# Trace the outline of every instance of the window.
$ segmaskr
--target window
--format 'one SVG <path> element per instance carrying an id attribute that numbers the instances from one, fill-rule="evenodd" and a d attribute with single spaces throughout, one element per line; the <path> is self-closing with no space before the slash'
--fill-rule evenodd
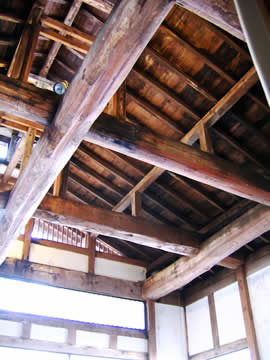
<path id="1" fill-rule="evenodd" d="M 76 321 L 136 329 L 141 330 L 145 329 L 144 303 L 140 301 L 119 298 L 60 288 L 0 277 L 1 296 L 0 299 L 0 309 L 7 311 L 30 314 Z"/>
<path id="2" fill-rule="evenodd" d="M 4 160 L 5 159 L 6 159 L 8 151 L 8 142 L 2 141 L 0 139 L 0 159 Z"/>
<path id="3" fill-rule="evenodd" d="M 214 358 L 217 360 L 251 360 L 250 353 L 248 349 L 246 349 L 239 351 L 230 353 L 225 355 Z"/>

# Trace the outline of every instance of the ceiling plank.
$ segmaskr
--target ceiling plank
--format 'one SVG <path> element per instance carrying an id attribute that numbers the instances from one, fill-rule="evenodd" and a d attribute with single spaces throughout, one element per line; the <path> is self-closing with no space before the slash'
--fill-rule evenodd
<path id="1" fill-rule="evenodd" d="M 195 255 L 198 251 L 198 238 L 196 234 L 188 231 L 150 222 L 138 217 L 131 216 L 83 204 L 47 195 L 41 203 L 39 209 L 34 213 L 34 217 L 53 223 L 72 227 L 84 231 L 122 239 L 138 244 L 188 256 Z"/>
<path id="2" fill-rule="evenodd" d="M 245 41 L 245 38 L 240 25 L 239 21 L 234 4 L 233 0 L 178 0 L 175 2 L 179 5 L 192 12 L 223 29 L 238 38 Z"/>
<path id="3" fill-rule="evenodd" d="M 262 205 L 258 205 L 246 213 L 211 237 L 203 244 L 198 255 L 190 258 L 182 258 L 163 270 L 147 279 L 144 283 L 143 290 L 143 297 L 149 299 L 157 299 L 168 294 L 173 291 L 186 285 L 196 278 L 204 273 L 226 257 L 230 255 L 246 244 L 270 229 L 270 208 Z"/>
<path id="4" fill-rule="evenodd" d="M 138 0 L 132 0 L 128 2 L 122 1 L 117 4 L 112 15 L 101 30 L 78 72 L 71 83 L 58 109 L 52 124 L 46 129 L 35 148 L 27 164 L 20 175 L 7 205 L 5 215 L 1 218 L 0 229 L 0 264 L 5 259 L 14 239 L 22 227 L 27 223 L 59 173 L 75 151 L 89 129 L 104 108 L 106 104 L 124 80 L 143 50 L 174 4 L 174 0 L 149 0 L 142 2 Z"/>

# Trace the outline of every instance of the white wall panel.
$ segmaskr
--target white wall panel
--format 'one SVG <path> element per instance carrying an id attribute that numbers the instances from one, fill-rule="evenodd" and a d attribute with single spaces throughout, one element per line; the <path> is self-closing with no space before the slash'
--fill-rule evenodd
<path id="1" fill-rule="evenodd" d="M 70 251 L 48 247 L 37 244 L 31 244 L 30 252 L 29 261 L 52 266 L 60 267 L 66 269 L 80 271 L 84 272 L 88 272 L 88 256 L 83 254 L 75 253 Z"/>
<path id="2" fill-rule="evenodd" d="M 248 276 L 248 283 L 251 302 L 258 344 L 261 360 L 270 360 L 270 308 L 269 310 L 270 302 L 270 266 L 252 275 Z"/>
<path id="3" fill-rule="evenodd" d="M 214 296 L 216 308 L 219 337 L 221 345 L 235 341 L 246 337 L 245 326 L 243 317 L 242 308 L 239 290 L 237 282 L 232 284 L 226 287 L 216 292 L 215 292 Z"/>
<path id="4" fill-rule="evenodd" d="M 187 360 L 186 334 L 185 327 L 184 312 L 183 308 L 176 306 L 169 305 L 157 303 L 155 304 L 156 320 L 156 328 L 157 350 L 157 360 Z"/>
<path id="5" fill-rule="evenodd" d="M 146 271 L 144 267 L 136 266 L 138 265 L 128 264 L 111 260 L 99 258 L 95 258 L 95 275 L 101 275 L 116 278 L 133 281 L 141 281 L 145 280 L 146 276 Z"/>
<path id="6" fill-rule="evenodd" d="M 210 313 L 209 310 L 208 299 L 206 297 L 186 307 L 186 311 L 187 323 L 188 334 L 189 354 L 193 355 L 213 348 L 212 332 L 211 327 Z"/>

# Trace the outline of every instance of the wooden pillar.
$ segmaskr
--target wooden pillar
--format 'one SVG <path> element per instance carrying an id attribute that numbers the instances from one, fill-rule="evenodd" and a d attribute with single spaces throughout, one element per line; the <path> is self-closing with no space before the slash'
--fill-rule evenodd
<path id="1" fill-rule="evenodd" d="M 146 304 L 147 306 L 147 318 L 148 342 L 148 346 L 149 360 L 156 360 L 157 358 L 157 354 L 156 335 L 156 327 L 155 308 L 155 302 L 151 300 L 148 300 Z"/>
<path id="2" fill-rule="evenodd" d="M 257 341 L 256 334 L 253 317 L 251 306 L 249 293 L 245 270 L 243 265 L 236 272 L 236 276 L 238 283 L 243 313 L 247 338 L 247 341 L 251 356 L 251 360 L 260 360 L 260 358 Z"/>
<path id="3" fill-rule="evenodd" d="M 53 185 L 53 196 L 60 196 L 61 185 L 62 181 L 62 172 L 60 172 L 55 181 Z"/>
<path id="4" fill-rule="evenodd" d="M 207 152 L 211 154 L 214 154 L 214 152 L 212 140 L 210 136 L 210 129 L 202 123 L 200 129 L 199 137 L 200 141 L 200 147 L 202 151 Z"/>
<path id="5" fill-rule="evenodd" d="M 214 348 L 217 349 L 218 349 L 220 345 L 219 338 L 217 320 L 216 309 L 215 307 L 214 296 L 212 292 L 208 297 L 209 310 L 210 314 L 211 325 L 212 333 Z"/>
<path id="6" fill-rule="evenodd" d="M 28 260 L 29 258 L 30 251 L 31 239 L 31 235 L 34 225 L 34 219 L 30 219 L 26 226 L 25 227 L 24 239 L 23 256 L 23 260 Z"/>
<path id="7" fill-rule="evenodd" d="M 89 249 L 88 258 L 88 272 L 92 274 L 94 274 L 95 264 L 96 245 L 96 235 L 89 235 L 87 232 L 86 234 L 88 241 L 88 251 Z"/>
<path id="8" fill-rule="evenodd" d="M 36 133 L 36 129 L 30 128 L 29 127 L 27 134 L 25 146 L 23 158 L 22 162 L 21 169 L 22 170 L 26 164 L 32 152 L 32 150 L 35 138 Z"/>

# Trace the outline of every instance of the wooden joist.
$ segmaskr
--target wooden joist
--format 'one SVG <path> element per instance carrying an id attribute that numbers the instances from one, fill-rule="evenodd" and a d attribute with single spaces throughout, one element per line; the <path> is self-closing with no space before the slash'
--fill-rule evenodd
<path id="1" fill-rule="evenodd" d="M 34 213 L 34 217 L 53 223 L 72 227 L 80 230 L 122 239 L 139 244 L 172 252 L 189 256 L 194 255 L 198 252 L 198 238 L 195 233 L 173 228 L 166 225 L 156 224 L 146 221 L 144 219 L 94 207 L 89 205 L 85 205 L 72 201 L 50 196 L 46 196 L 40 205 L 39 209 Z"/>
<path id="2" fill-rule="evenodd" d="M 204 243 L 198 255 L 190 258 L 182 258 L 163 270 L 147 279 L 144 283 L 143 290 L 143 297 L 149 299 L 157 299 L 177 289 L 181 288 L 205 272 L 210 269 L 220 261 L 257 237 L 270 229 L 270 208 L 262 205 L 258 205 L 239 218 L 228 225 L 211 237 Z"/>
<path id="3" fill-rule="evenodd" d="M 5 259 L 13 240 L 21 229 L 29 220 L 59 173 L 68 161 L 96 119 L 100 114 L 109 100 L 124 80 L 146 45 L 173 5 L 175 1 L 161 0 L 148 0 L 144 2 L 137 0 L 118 3 L 112 15 L 101 30 L 78 72 L 69 87 L 58 109 L 53 122 L 45 131 L 34 150 L 26 166 L 20 175 L 7 205 L 5 216 L 2 217 L 0 225 L 1 232 L 0 237 L 0 264 Z"/>

